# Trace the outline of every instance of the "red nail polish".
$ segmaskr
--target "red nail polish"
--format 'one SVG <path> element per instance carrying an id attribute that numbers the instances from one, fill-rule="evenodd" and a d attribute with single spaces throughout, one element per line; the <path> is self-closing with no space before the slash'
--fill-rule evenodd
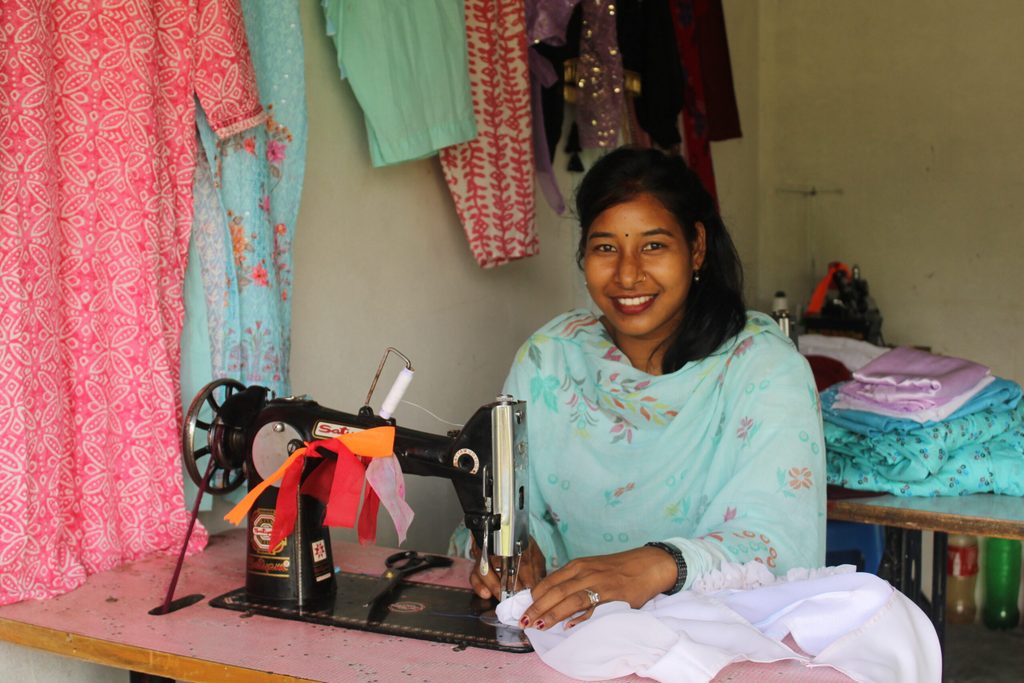
<path id="1" fill-rule="evenodd" d="M 535 627 L 540 630 L 542 630 L 543 629 L 545 625 L 543 620 L 538 620 Z"/>
<path id="2" fill-rule="evenodd" d="M 528 617 L 524 615 L 520 620 L 520 624 L 525 628 L 525 627 L 529 626 L 529 619 Z"/>

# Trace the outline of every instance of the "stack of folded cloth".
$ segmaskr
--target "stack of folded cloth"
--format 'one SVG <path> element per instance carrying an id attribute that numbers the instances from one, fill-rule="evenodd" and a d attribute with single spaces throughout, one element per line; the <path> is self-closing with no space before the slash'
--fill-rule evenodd
<path id="1" fill-rule="evenodd" d="M 1024 406 L 1020 384 L 993 376 L 989 368 L 967 360 L 930 354 L 916 349 L 901 347 L 884 353 L 853 373 L 853 379 L 826 389 L 821 395 L 828 457 L 828 483 L 858 490 L 883 491 L 900 495 L 931 496 L 992 492 L 1010 495 L 1024 495 Z"/>

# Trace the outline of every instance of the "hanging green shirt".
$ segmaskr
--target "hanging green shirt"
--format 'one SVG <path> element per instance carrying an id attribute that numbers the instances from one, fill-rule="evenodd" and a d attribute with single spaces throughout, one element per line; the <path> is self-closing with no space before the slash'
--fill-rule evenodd
<path id="1" fill-rule="evenodd" d="M 329 35 L 335 43 L 339 68 L 348 80 L 365 117 L 372 163 L 377 167 L 430 156 L 442 148 L 475 138 L 477 134 L 468 71 L 466 26 L 464 2 L 447 0 L 321 0 Z"/>

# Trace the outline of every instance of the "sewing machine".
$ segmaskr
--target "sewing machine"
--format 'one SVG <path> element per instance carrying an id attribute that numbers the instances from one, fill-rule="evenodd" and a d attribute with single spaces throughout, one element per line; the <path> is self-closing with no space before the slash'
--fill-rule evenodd
<path id="1" fill-rule="evenodd" d="M 196 396 L 185 416 L 183 452 L 185 467 L 196 484 L 215 495 L 233 490 L 246 482 L 250 491 L 279 468 L 293 451 L 307 443 L 381 426 L 396 426 L 394 453 L 404 473 L 448 478 L 453 484 L 467 524 L 484 558 L 497 557 L 497 567 L 483 561 L 481 571 L 498 571 L 504 598 L 513 593 L 520 556 L 528 542 L 526 404 L 504 395 L 478 409 L 460 431 L 439 435 L 397 426 L 394 419 L 375 414 L 368 402 L 355 415 L 322 406 L 307 396 L 271 397 L 267 389 L 226 379 L 211 382 Z M 245 587 L 240 599 L 248 608 L 264 606 L 272 612 L 322 615 L 346 601 L 352 605 L 362 605 L 361 596 L 342 593 L 363 591 L 358 582 L 338 588 L 340 574 L 336 571 L 327 529 L 323 525 L 326 506 L 315 498 L 297 492 L 297 516 L 293 534 L 273 549 L 269 544 L 279 489 L 276 484 L 263 491 L 249 511 Z M 335 455 L 321 450 L 322 458 L 306 458 L 301 477 L 303 481 L 325 460 Z M 338 617 L 333 623 L 360 628 L 367 627 Z M 201 475 L 199 461 L 207 456 L 206 473 Z"/>

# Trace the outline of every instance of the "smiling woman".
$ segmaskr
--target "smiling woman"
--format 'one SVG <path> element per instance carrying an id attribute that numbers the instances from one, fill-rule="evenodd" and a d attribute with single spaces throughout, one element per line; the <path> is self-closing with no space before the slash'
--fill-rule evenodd
<path id="1" fill-rule="evenodd" d="M 687 296 L 704 260 L 705 250 L 705 232 L 702 224 L 697 223 L 697 238 L 691 246 L 673 215 L 651 194 L 641 194 L 626 202 L 610 207 L 600 214 L 587 233 L 583 265 L 590 296 L 603 313 L 613 340 L 636 368 L 659 374 L 666 344 L 683 321 Z"/>
<path id="2" fill-rule="evenodd" d="M 746 318 L 742 292 L 742 269 L 736 250 L 710 196 L 681 157 L 665 155 L 655 150 L 620 148 L 607 155 L 588 173 L 577 194 L 576 203 L 582 231 L 576 258 L 586 273 L 588 291 L 606 318 L 606 325 L 628 338 L 629 328 L 649 324 L 650 318 L 633 320 L 625 316 L 646 311 L 628 310 L 613 318 L 616 308 L 610 303 L 632 304 L 621 299 L 658 291 L 659 284 L 649 284 L 645 279 L 657 275 L 669 289 L 658 306 L 665 324 L 648 331 L 646 342 L 638 344 L 637 352 L 649 351 L 641 364 L 621 346 L 636 368 L 661 368 L 656 374 L 678 370 L 688 361 L 703 358 L 742 328 Z"/>
<path id="3" fill-rule="evenodd" d="M 522 625 L 546 629 L 565 619 L 570 626 L 588 618 L 598 603 L 622 600 L 638 608 L 660 592 L 675 593 L 727 562 L 762 562 L 774 572 L 822 565 L 824 551 L 824 450 L 816 388 L 806 362 L 769 317 L 743 309 L 741 268 L 733 244 L 707 192 L 681 159 L 650 150 L 624 148 L 609 153 L 590 170 L 576 195 L 581 227 L 578 261 L 601 317 L 582 309 L 557 317 L 523 343 L 506 382 L 505 391 L 529 401 L 531 542 L 518 575 L 535 600 L 523 616 Z M 474 572 L 470 580 L 483 598 L 499 594 L 495 574 Z"/>

